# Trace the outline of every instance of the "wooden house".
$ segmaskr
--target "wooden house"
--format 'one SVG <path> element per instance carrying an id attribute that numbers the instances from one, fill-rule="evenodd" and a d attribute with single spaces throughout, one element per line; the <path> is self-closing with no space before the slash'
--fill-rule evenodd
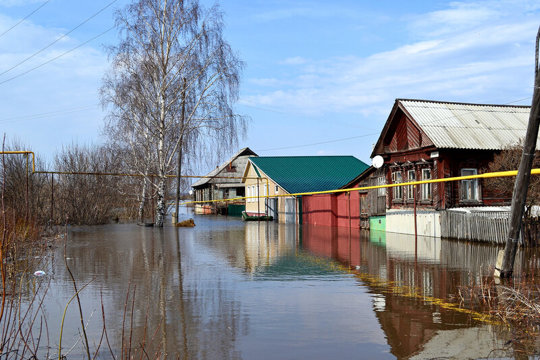
<path id="1" fill-rule="evenodd" d="M 194 183 L 192 186 L 195 201 L 207 201 L 214 200 L 231 199 L 245 196 L 244 185 L 242 182 L 242 177 L 249 158 L 258 155 L 247 147 L 239 151 L 227 161 L 222 164 Z M 244 201 L 240 201 L 219 203 L 197 204 L 195 208 L 196 213 L 207 214 L 228 212 L 228 210 L 239 208 L 241 210 L 234 210 L 234 212 L 239 214 L 244 208 Z"/>
<path id="2" fill-rule="evenodd" d="M 524 138 L 529 117 L 530 107 L 523 106 L 471 104 L 421 100 L 397 99 L 387 120 L 371 155 L 372 159 L 379 154 L 384 158 L 385 181 L 389 184 L 423 180 L 473 175 L 482 173 L 493 159 L 494 155 L 509 146 L 517 144 Z M 414 232 L 413 209 L 415 202 L 418 207 L 416 223 L 420 234 L 440 237 L 440 210 L 459 207 L 474 207 L 490 205 L 504 205 L 509 203 L 509 199 L 502 197 L 479 180 L 474 179 L 443 183 L 419 185 L 416 189 L 412 186 L 388 188 L 386 195 L 386 230 L 390 231 L 410 233 Z"/>
<path id="3" fill-rule="evenodd" d="M 250 215 L 270 215 L 279 222 L 288 223 L 302 222 L 305 218 L 309 220 L 319 216 L 316 209 L 311 210 L 310 204 L 304 207 L 304 201 L 315 202 L 314 198 L 289 196 L 289 194 L 330 190 L 338 189 L 349 182 L 365 170 L 369 166 L 352 156 L 281 156 L 279 157 L 254 157 L 250 158 L 244 174 L 245 193 L 248 198 L 246 202 L 246 212 Z M 303 209 L 309 210 L 306 214 Z"/>

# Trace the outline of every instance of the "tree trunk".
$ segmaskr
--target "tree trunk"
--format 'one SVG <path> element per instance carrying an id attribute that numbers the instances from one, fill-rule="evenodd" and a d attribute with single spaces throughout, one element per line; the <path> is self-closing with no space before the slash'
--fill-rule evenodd
<path id="1" fill-rule="evenodd" d="M 174 223 L 177 223 L 179 218 L 179 211 L 180 191 L 180 187 L 182 164 L 182 160 L 183 152 L 182 154 L 184 133 L 185 112 L 185 108 L 186 102 L 185 103 L 186 91 L 186 78 L 184 78 L 183 81 L 182 102 L 182 106 L 180 122 L 180 135 L 178 145 L 177 173 L 177 182 L 175 208 L 175 214 Z"/>
<path id="2" fill-rule="evenodd" d="M 139 222 L 142 224 L 144 221 L 144 209 L 146 204 L 147 188 L 147 179 L 146 177 L 147 176 L 143 177 L 143 184 L 141 192 L 141 198 L 139 204 L 138 214 Z"/>
<path id="3" fill-rule="evenodd" d="M 159 227 L 163 227 L 166 213 L 166 200 L 165 196 L 166 192 L 166 178 L 164 174 L 160 174 L 157 192 L 156 220 L 154 226 Z"/>

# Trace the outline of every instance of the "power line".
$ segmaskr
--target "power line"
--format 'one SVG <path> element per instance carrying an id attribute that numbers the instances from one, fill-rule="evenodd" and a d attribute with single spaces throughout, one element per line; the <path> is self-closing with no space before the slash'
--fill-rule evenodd
<path id="1" fill-rule="evenodd" d="M 369 133 L 371 134 L 367 134 L 356 136 L 331 140 L 320 142 L 306 144 L 290 146 L 277 148 L 266 149 L 262 150 L 258 150 L 258 152 L 262 152 L 278 150 L 291 149 L 293 148 L 306 147 L 318 145 L 331 143 L 349 140 L 365 137 L 371 136 L 379 134 L 380 133 Z"/>
<path id="2" fill-rule="evenodd" d="M 99 103 L 94 105 L 89 105 L 85 106 L 54 111 L 35 114 L 17 116 L 8 118 L 0 119 L 0 123 L 6 123 L 24 121 L 44 118 L 73 113 L 81 111 L 89 110 L 95 108 L 99 106 Z"/>
<path id="3" fill-rule="evenodd" d="M 105 34 L 115 28 L 115 26 L 113 26 L 101 33 L 86 41 L 71 49 L 36 66 L 16 75 L 0 82 L 0 85 L 18 78 L 45 65 L 53 61 L 57 60 L 57 59 L 66 55 L 83 46 L 99 37 L 103 36 Z"/>
<path id="4" fill-rule="evenodd" d="M 345 141 L 365 137 L 376 135 L 380 135 L 380 132 L 376 133 L 373 133 L 357 136 L 342 138 L 321 142 L 290 146 L 277 148 L 258 150 L 258 152 L 265 152 L 270 151 L 290 149 L 297 148 L 306 147 L 324 144 Z M 524 98 L 512 101 L 502 104 L 503 105 L 510 105 L 514 103 L 520 102 L 532 98 L 530 97 Z M 430 125 L 446 119 L 453 118 L 453 116 L 441 119 L 437 119 L 429 122 L 423 125 Z M 422 107 L 429 108 L 426 106 L 420 106 Z M 267 110 L 266 108 L 262 110 Z M 253 107 L 257 108 L 254 105 Z"/>
<path id="5" fill-rule="evenodd" d="M 37 8 L 23 18 L 15 24 L 8 29 L 1 33 L 0 36 L 1 37 L 8 33 L 10 31 L 32 15 L 43 7 L 48 3 L 51 1 L 49 0 L 47 0 Z"/>
<path id="6" fill-rule="evenodd" d="M 39 54 L 52 46 L 58 42 L 63 39 L 71 33 L 79 28 L 98 15 L 109 7 L 113 4 L 119 0 L 113 0 L 105 6 L 78 25 L 52 42 L 36 52 L 26 58 L 8 69 L 0 73 L 0 76 L 16 68 Z"/>

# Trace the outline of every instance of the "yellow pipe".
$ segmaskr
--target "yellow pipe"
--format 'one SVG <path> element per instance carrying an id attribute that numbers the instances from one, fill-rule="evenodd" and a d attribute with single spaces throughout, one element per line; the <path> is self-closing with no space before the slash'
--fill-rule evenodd
<path id="1" fill-rule="evenodd" d="M 0 154 L 27 154 L 25 155 L 31 154 L 32 156 L 32 173 L 36 172 L 35 171 L 35 156 L 34 152 L 30 151 L 0 151 Z"/>
<path id="2" fill-rule="evenodd" d="M 325 191 L 307 192 L 288 194 L 281 194 L 269 196 L 269 181 L 267 177 L 264 178 L 267 184 L 267 195 L 262 197 L 266 198 L 273 197 L 286 197 L 336 193 L 357 191 L 384 188 L 388 188 L 401 186 L 418 185 L 432 183 L 439 183 L 464 180 L 503 177 L 517 176 L 517 170 L 493 172 L 474 175 L 455 177 L 435 179 L 411 182 L 399 183 L 353 188 L 329 190 Z M 35 171 L 35 153 L 32 151 L 0 151 L 0 154 L 32 154 L 32 173 L 41 174 L 79 175 L 123 176 L 138 177 L 145 176 L 141 174 L 115 173 L 83 172 Z M 222 201 L 233 201 L 252 198 L 260 198 L 262 196 L 254 196 L 252 197 L 240 197 L 229 199 L 198 201 L 186 202 L 181 204 L 204 203 Z M 243 179 L 243 177 L 215 176 L 182 175 L 179 177 L 190 178 L 220 178 Z M 532 175 L 540 175 L 540 168 L 530 170 Z M 245 177 L 247 179 L 260 179 L 260 177 Z M 166 177 L 178 177 L 175 175 L 166 175 Z M 146 175 L 149 176 L 158 176 L 156 175 Z"/>
<path id="3" fill-rule="evenodd" d="M 323 194 L 327 194 L 347 192 L 367 190 L 404 186 L 425 184 L 430 183 L 439 183 L 464 180 L 501 177 L 509 177 L 517 175 L 517 170 L 512 170 L 510 171 L 493 172 L 473 175 L 426 180 L 410 182 L 390 184 L 353 188 L 329 190 L 325 191 L 307 192 L 287 194 L 280 194 L 269 196 L 265 196 L 266 198 L 271 197 L 285 197 L 302 196 Z M 249 197 L 245 197 L 230 199 L 215 200 L 191 202 L 184 202 L 182 205 L 197 203 L 205 203 L 217 201 L 228 201 L 245 199 L 258 198 L 257 196 L 253 196 Z M 532 175 L 540 175 L 540 168 L 530 170 Z"/>

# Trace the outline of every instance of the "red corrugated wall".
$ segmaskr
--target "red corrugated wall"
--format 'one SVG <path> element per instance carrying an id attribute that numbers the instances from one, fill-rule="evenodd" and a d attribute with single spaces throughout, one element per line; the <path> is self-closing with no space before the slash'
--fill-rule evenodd
<path id="1" fill-rule="evenodd" d="M 303 220 L 304 224 L 331 226 L 360 228 L 360 200 L 359 193 L 356 191 L 349 193 L 327 194 L 303 196 L 302 202 Z"/>
<path id="2" fill-rule="evenodd" d="M 302 220 L 303 224 L 307 224 L 331 226 L 336 226 L 336 199 L 334 195 L 330 194 L 322 194 L 320 195 L 311 195 L 302 197 Z"/>

